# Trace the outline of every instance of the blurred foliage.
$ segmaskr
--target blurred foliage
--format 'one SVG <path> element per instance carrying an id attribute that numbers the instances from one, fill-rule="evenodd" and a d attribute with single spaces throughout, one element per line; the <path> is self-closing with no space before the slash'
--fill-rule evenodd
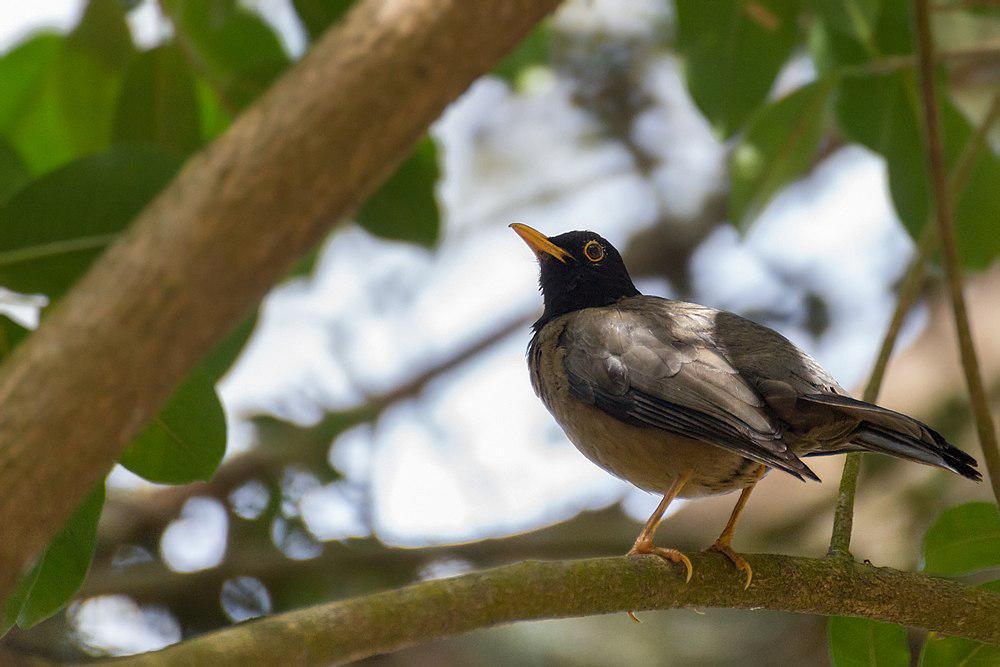
<path id="1" fill-rule="evenodd" d="M 179 156 L 184 156 L 196 150 L 202 143 L 201 111 L 195 85 L 195 78 L 190 71 L 182 53 L 175 44 L 165 44 L 140 54 L 127 68 L 121 94 L 116 112 L 113 136 L 115 142 L 145 144 L 160 147 Z"/>
<path id="2" fill-rule="evenodd" d="M 734 223 L 744 227 L 761 211 L 766 203 L 784 186 L 806 171 L 811 165 L 824 133 L 828 104 L 834 87 L 829 79 L 807 85 L 779 100 L 761 107 L 749 121 L 746 131 L 730 156 L 731 191 L 730 196 L 730 214 Z"/>
<path id="3" fill-rule="evenodd" d="M 0 636 L 16 624 L 22 628 L 29 628 L 57 612 L 75 593 L 83 582 L 95 549 L 98 523 L 105 496 L 103 479 L 84 500 L 60 532 L 56 535 L 32 569 L 21 580 L 13 595 L 5 601 L 0 619 Z"/>
<path id="4" fill-rule="evenodd" d="M 830 617 L 828 624 L 828 636 L 831 660 L 835 667 L 908 667 L 910 663 L 910 651 L 908 646 L 906 629 L 901 626 L 860 618 L 844 617 Z"/>
<path id="5" fill-rule="evenodd" d="M 235 0 L 164 0 L 160 3 L 178 31 L 178 43 L 187 53 L 189 61 L 217 92 L 229 110 L 235 112 L 252 102 L 290 63 L 275 33 L 255 14 L 244 8 Z"/>
<path id="6" fill-rule="evenodd" d="M 139 146 L 116 146 L 103 152 L 84 157 L 30 182 L 0 207 L 0 285 L 24 293 L 42 293 L 55 300 L 66 292 L 96 258 L 173 176 L 180 164 L 176 158 L 153 147 Z"/>
<path id="7" fill-rule="evenodd" d="M 439 210 L 434 188 L 439 176 L 437 152 L 434 142 L 429 137 L 421 140 L 412 153 L 374 195 L 369 198 L 356 215 L 357 220 L 366 230 L 384 238 L 411 242 L 432 247 L 439 238 Z"/>
<path id="8" fill-rule="evenodd" d="M 995 504 L 982 502 L 965 504 L 945 511 L 936 521 L 926 535 L 923 546 L 924 570 L 930 574 L 955 576 L 973 573 L 987 568 L 1000 567 L 1000 512 Z"/>
<path id="9" fill-rule="evenodd" d="M 120 463 L 133 472 L 152 482 L 171 484 L 183 484 L 211 478 L 225 453 L 226 441 L 226 425 L 224 411 L 214 389 L 214 381 L 205 371 L 198 369 L 174 392 L 161 411 L 132 442 L 122 455 Z"/>
<path id="10" fill-rule="evenodd" d="M 687 85 L 695 102 L 722 137 L 740 135 L 730 161 L 731 192 L 730 217 L 732 222 L 745 229 L 780 189 L 811 169 L 820 139 L 832 131 L 825 111 L 828 95 L 834 98 L 836 129 L 849 139 L 883 155 L 888 164 L 891 197 L 901 221 L 915 238 L 930 218 L 930 191 L 916 74 L 913 67 L 912 3 L 908 0 L 813 0 L 805 5 L 793 1 L 709 2 L 678 0 L 677 45 L 686 62 Z M 988 147 L 980 151 L 965 182 L 957 184 L 956 219 L 961 257 L 968 268 L 984 268 L 1000 253 L 1000 237 L 994 231 L 1000 212 L 1000 158 Z M 796 48 L 808 49 L 821 79 L 772 103 L 764 103 L 779 71 Z M 954 171 L 973 135 L 972 125 L 950 99 L 946 85 L 942 84 L 944 137 L 949 166 Z M 940 80 L 945 80 L 945 70 L 939 67 Z"/>
<path id="11" fill-rule="evenodd" d="M 309 36 L 313 40 L 318 38 L 330 25 L 339 21 L 353 4 L 355 0 L 293 0 L 293 5 Z"/>
<path id="12" fill-rule="evenodd" d="M 740 130 L 759 105 L 763 103 L 778 73 L 787 60 L 797 42 L 797 23 L 801 4 L 800 0 L 717 0 L 711 3 L 700 0 L 676 0 L 677 16 L 677 48 L 686 60 L 686 75 L 692 98 L 721 137 L 728 138 Z"/>

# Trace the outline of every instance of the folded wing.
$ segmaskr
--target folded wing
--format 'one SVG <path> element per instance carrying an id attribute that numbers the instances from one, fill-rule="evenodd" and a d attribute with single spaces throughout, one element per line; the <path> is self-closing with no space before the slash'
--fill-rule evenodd
<path id="1" fill-rule="evenodd" d="M 661 308 L 623 308 L 582 311 L 564 329 L 560 342 L 567 351 L 564 363 L 572 395 L 629 424 L 657 429 L 722 448 L 799 478 L 819 479 L 782 441 L 782 430 L 770 416 L 765 401 L 711 343 L 709 311 L 676 312 L 667 317 Z M 658 300 L 684 308 L 686 304 Z"/>

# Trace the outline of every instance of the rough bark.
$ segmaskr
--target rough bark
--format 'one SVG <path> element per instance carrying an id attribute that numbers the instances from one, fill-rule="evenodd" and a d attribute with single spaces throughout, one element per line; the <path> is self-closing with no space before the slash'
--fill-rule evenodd
<path id="1" fill-rule="evenodd" d="M 225 135 L 193 159 L 54 310 L 39 330 L 0 369 L 0 511 L 4 524 L 0 550 L 0 600 L 18 576 L 194 364 L 225 335 L 304 252 L 319 241 L 333 223 L 357 207 L 446 106 L 559 3 L 554 0 L 367 0 L 354 10 L 230 128 Z"/>
<path id="2" fill-rule="evenodd" d="M 687 585 L 677 568 L 653 556 L 543 562 L 529 561 L 457 577 L 420 583 L 400 589 L 299 610 L 227 628 L 158 651 L 113 662 L 117 665 L 171 665 L 320 664 L 341 663 L 504 622 L 641 610 L 689 607 L 727 607 L 862 616 L 1000 644 L 1000 596 L 945 580 L 839 559 L 811 559 L 758 554 L 748 557 L 754 569 L 754 583 L 744 591 L 742 575 L 719 553 L 693 556 L 694 576 Z"/>

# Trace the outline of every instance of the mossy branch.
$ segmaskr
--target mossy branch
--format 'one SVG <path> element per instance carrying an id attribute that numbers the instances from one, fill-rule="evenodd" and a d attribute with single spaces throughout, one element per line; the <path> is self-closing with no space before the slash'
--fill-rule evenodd
<path id="1" fill-rule="evenodd" d="M 816 559 L 760 554 L 747 557 L 754 570 L 753 584 L 744 591 L 742 575 L 720 554 L 693 555 L 694 576 L 687 585 L 677 568 L 654 557 L 621 557 L 547 562 L 528 561 L 276 615 L 213 632 L 155 652 L 105 663 L 121 666 L 166 665 L 326 664 L 346 662 L 453 635 L 512 621 L 579 616 L 652 609 L 721 607 L 860 616 L 918 627 L 1000 645 L 1000 595 L 941 579 L 839 559 Z M 631 624 L 622 613 L 622 631 Z"/>

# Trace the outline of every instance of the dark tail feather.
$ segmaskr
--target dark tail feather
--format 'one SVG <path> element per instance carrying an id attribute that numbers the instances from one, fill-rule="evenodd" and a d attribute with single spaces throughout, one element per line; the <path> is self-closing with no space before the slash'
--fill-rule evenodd
<path id="1" fill-rule="evenodd" d="M 886 454 L 950 470 L 974 481 L 981 481 L 981 474 L 976 470 L 977 462 L 973 457 L 947 442 L 940 434 L 921 422 L 900 413 L 845 396 L 829 394 L 816 394 L 802 397 L 804 401 L 830 406 L 860 421 L 851 443 L 863 450 Z"/>

